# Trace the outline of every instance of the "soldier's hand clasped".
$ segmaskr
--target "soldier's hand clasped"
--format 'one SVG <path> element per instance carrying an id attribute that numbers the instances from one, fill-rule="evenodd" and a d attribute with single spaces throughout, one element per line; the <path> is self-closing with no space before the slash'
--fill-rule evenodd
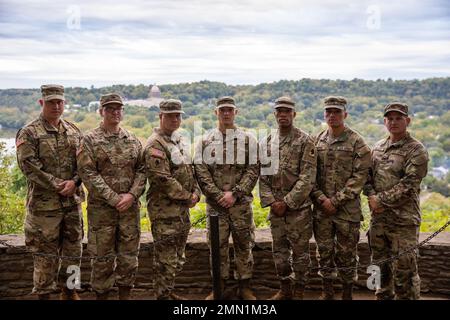
<path id="1" fill-rule="evenodd" d="M 283 201 L 275 201 L 271 206 L 272 213 L 276 215 L 277 217 L 281 217 L 285 216 L 285 213 L 287 209 L 287 206 L 285 202 Z"/>
<path id="2" fill-rule="evenodd" d="M 225 191 L 224 195 L 218 202 L 218 204 L 227 209 L 231 207 L 235 204 L 236 200 L 231 191 Z"/>
<path id="3" fill-rule="evenodd" d="M 120 212 L 122 212 L 128 210 L 134 202 L 135 199 L 133 195 L 129 193 L 125 193 L 127 194 L 121 194 L 119 195 L 121 199 L 116 205 L 116 209 Z"/>
<path id="4" fill-rule="evenodd" d="M 70 197 L 73 196 L 77 188 L 74 181 L 72 180 L 66 180 L 59 184 L 58 183 L 58 188 L 60 188 L 59 194 L 66 197 Z"/>
<path id="5" fill-rule="evenodd" d="M 191 199 L 189 206 L 189 208 L 193 208 L 200 200 L 200 199 L 197 194 L 193 193 Z"/>
<path id="6" fill-rule="evenodd" d="M 368 199 L 369 203 L 369 207 L 372 213 L 380 214 L 380 213 L 384 212 L 384 208 L 378 205 L 378 204 L 377 200 L 375 196 L 370 196 Z"/>
<path id="7" fill-rule="evenodd" d="M 329 198 L 328 198 L 322 202 L 322 207 L 327 215 L 332 215 L 336 213 L 337 211 L 336 207 L 333 204 Z"/>

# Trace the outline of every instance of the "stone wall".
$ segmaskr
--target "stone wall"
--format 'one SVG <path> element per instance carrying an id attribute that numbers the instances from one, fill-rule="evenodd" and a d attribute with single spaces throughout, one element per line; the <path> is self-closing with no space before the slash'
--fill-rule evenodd
<path id="1" fill-rule="evenodd" d="M 29 294 L 32 288 L 32 275 L 33 269 L 32 258 L 29 253 L 24 253 L 24 241 L 22 235 L 1 235 L 0 240 L 6 241 L 13 246 L 8 248 L 0 245 L 0 298 L 11 298 Z M 450 295 L 450 233 L 444 232 L 420 249 L 419 270 L 422 281 L 422 292 Z M 206 230 L 193 230 L 189 237 L 186 254 L 187 261 L 182 272 L 177 278 L 176 287 L 181 291 L 188 293 L 207 293 L 211 287 L 211 281 L 209 265 L 209 251 L 206 242 Z M 275 289 L 279 287 L 271 252 L 271 240 L 270 229 L 258 229 L 256 233 L 256 244 L 254 250 L 255 266 L 253 284 L 259 292 Z M 144 233 L 141 240 L 141 252 L 139 258 L 139 269 L 136 284 L 137 288 L 152 288 L 153 274 L 153 266 L 152 239 L 150 234 Z M 366 236 L 362 234 L 358 249 L 361 264 L 365 265 L 369 263 L 369 251 Z M 89 261 L 84 260 L 82 266 L 82 288 L 86 290 L 89 288 L 90 266 Z M 358 288 L 366 290 L 366 280 L 368 275 L 362 268 L 359 272 Z M 318 289 L 320 285 L 320 279 L 317 274 L 312 274 L 308 289 Z M 315 243 L 313 238 L 311 244 L 312 263 L 314 268 L 318 265 L 315 257 Z M 425 239 L 429 234 L 422 233 L 421 240 Z"/>

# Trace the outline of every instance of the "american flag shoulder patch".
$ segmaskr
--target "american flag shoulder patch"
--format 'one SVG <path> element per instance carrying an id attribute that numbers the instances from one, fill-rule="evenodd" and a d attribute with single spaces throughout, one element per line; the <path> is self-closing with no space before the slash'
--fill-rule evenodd
<path id="1" fill-rule="evenodd" d="M 25 143 L 25 140 L 19 139 L 17 140 L 16 141 L 16 148 L 17 148 L 21 145 Z"/>
<path id="2" fill-rule="evenodd" d="M 164 159 L 165 159 L 165 153 L 162 151 L 158 149 L 154 148 L 150 148 L 150 155 L 153 157 Z"/>

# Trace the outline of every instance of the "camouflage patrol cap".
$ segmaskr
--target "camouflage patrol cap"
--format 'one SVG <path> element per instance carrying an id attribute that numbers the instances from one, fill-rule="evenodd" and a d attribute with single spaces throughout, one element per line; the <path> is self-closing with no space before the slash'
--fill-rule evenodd
<path id="1" fill-rule="evenodd" d="M 100 101 L 100 105 L 101 107 L 105 107 L 106 105 L 114 103 L 119 104 L 123 106 L 123 102 L 121 97 L 119 94 L 115 93 L 109 93 L 101 96 Z"/>
<path id="2" fill-rule="evenodd" d="M 339 109 L 345 111 L 346 109 L 347 101 L 344 97 L 340 96 L 329 96 L 324 99 L 324 109 L 329 109 L 334 108 Z"/>
<path id="3" fill-rule="evenodd" d="M 182 103 L 180 100 L 174 99 L 166 99 L 168 100 L 163 100 L 159 105 L 160 109 L 160 113 L 164 113 L 168 114 L 173 113 L 179 113 L 183 114 L 186 112 L 182 111 Z"/>
<path id="4" fill-rule="evenodd" d="M 64 93 L 64 88 L 62 85 L 48 84 L 46 85 L 42 85 L 41 88 L 42 97 L 44 101 L 49 101 L 54 99 L 65 100 Z"/>
<path id="5" fill-rule="evenodd" d="M 279 108 L 287 108 L 291 109 L 295 111 L 295 102 L 289 97 L 287 96 L 283 96 L 276 99 L 275 102 L 274 108 L 276 109 Z"/>
<path id="6" fill-rule="evenodd" d="M 216 103 L 216 109 L 218 109 L 224 107 L 229 107 L 236 108 L 235 101 L 232 97 L 228 96 L 224 96 L 224 97 L 219 98 Z"/>
<path id="7" fill-rule="evenodd" d="M 386 114 L 393 111 L 394 111 L 398 112 L 406 116 L 408 116 L 408 109 L 409 109 L 408 105 L 403 103 L 398 102 L 394 102 L 386 105 L 384 109 L 384 116 L 388 115 Z"/>

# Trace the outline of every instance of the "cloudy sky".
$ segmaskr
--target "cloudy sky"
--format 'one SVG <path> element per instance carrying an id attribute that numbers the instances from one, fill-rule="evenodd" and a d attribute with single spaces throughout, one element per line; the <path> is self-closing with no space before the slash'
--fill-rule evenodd
<path id="1" fill-rule="evenodd" d="M 356 79 L 406 79 L 450 76 L 450 4 L 447 0 L 362 1 L 313 0 L 299 1 L 268 0 L 162 1 L 145 0 L 89 1 L 11 1 L 0 0 L 0 88 L 32 88 L 48 82 L 56 82 L 68 86 L 101 86 L 113 84 L 164 84 L 204 80 L 221 81 L 230 84 L 255 84 L 283 79 L 296 80 L 303 78 Z"/>

